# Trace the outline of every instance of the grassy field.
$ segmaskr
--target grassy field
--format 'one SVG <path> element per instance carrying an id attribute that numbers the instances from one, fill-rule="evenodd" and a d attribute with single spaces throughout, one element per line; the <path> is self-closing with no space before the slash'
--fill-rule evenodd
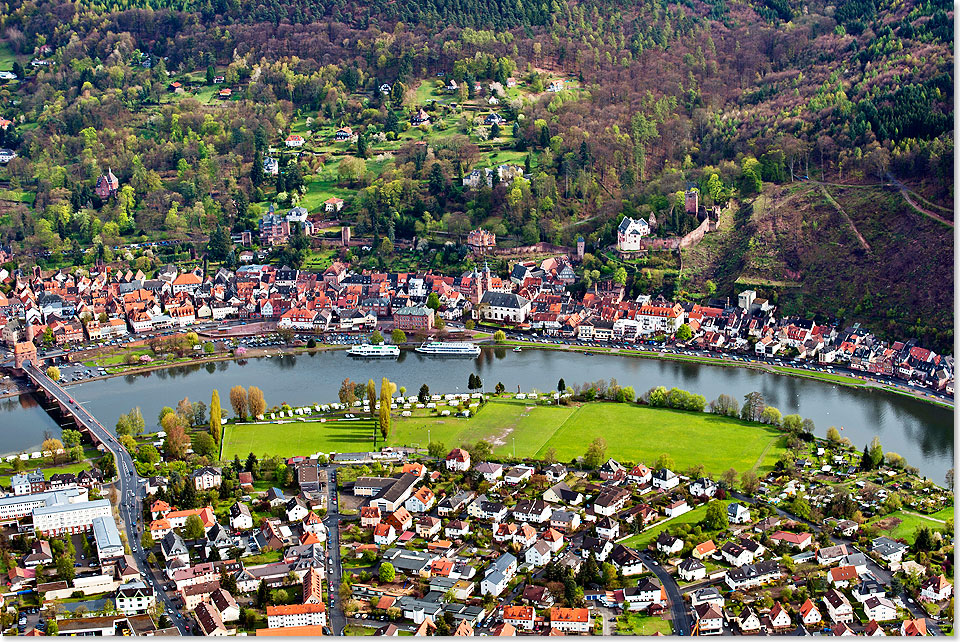
<path id="1" fill-rule="evenodd" d="M 648 530 L 637 534 L 623 541 L 624 545 L 639 549 L 644 549 L 651 543 L 665 530 L 673 526 L 681 524 L 694 524 L 699 522 L 705 517 L 708 504 L 705 504 L 695 509 Z M 734 500 L 715 500 L 722 502 L 725 506 L 730 504 Z"/>
<path id="2" fill-rule="evenodd" d="M 569 418 L 575 411 L 574 407 L 538 406 L 523 401 L 507 400 L 488 403 L 473 419 L 461 419 L 450 417 L 417 417 L 401 419 L 395 422 L 391 442 L 400 445 L 427 445 L 429 428 L 429 440 L 443 442 L 449 447 L 464 445 L 483 439 L 491 440 L 496 454 L 511 455 L 515 444 L 517 456 L 529 456 L 538 452 L 544 444 Z"/>
<path id="3" fill-rule="evenodd" d="M 495 453 L 502 456 L 541 457 L 553 447 L 561 461 L 568 461 L 582 455 L 593 436 L 603 436 L 608 443 L 607 455 L 626 461 L 652 463 L 663 453 L 670 454 L 679 470 L 702 464 L 708 474 L 718 474 L 731 467 L 741 471 L 759 466 L 760 470 L 767 470 L 783 452 L 783 435 L 770 428 L 707 414 L 648 408 L 625 404 L 593 403 L 580 406 L 541 406 L 531 402 L 505 399 L 489 402 L 472 418 L 425 416 L 394 419 L 389 443 L 393 445 L 417 445 L 425 448 L 430 440 L 443 443 L 449 448 L 466 445 L 485 438 L 493 444 Z M 370 449 L 374 424 L 368 420 L 357 421 L 293 422 L 277 425 L 252 424 L 228 425 L 225 430 L 222 459 L 232 459 L 235 454 L 245 457 L 249 452 L 287 456 L 320 452 L 346 452 Z"/>
<path id="4" fill-rule="evenodd" d="M 78 462 L 67 462 L 58 466 L 54 466 L 49 458 L 43 458 L 24 462 L 24 471 L 30 471 L 40 467 L 43 471 L 45 479 L 49 480 L 53 474 L 77 473 L 91 468 L 90 458 L 98 457 L 99 453 L 96 449 L 88 445 L 84 450 L 85 460 Z M 9 486 L 11 477 L 15 473 L 12 463 L 3 462 L 0 466 L 0 485 Z"/>
<path id="5" fill-rule="evenodd" d="M 718 474 L 732 467 L 740 471 L 758 467 L 761 471 L 770 468 L 783 452 L 783 435 L 771 428 L 709 414 L 649 408 L 625 404 L 596 403 L 581 406 L 544 445 L 537 454 L 542 456 L 552 446 L 561 462 L 584 454 L 589 437 L 602 436 L 608 443 L 608 454 L 624 460 L 652 465 L 660 454 L 667 453 L 674 459 L 676 468 L 683 470 L 702 463 L 708 474 Z"/>
<path id="6" fill-rule="evenodd" d="M 283 456 L 308 455 L 319 452 L 349 452 L 372 449 L 373 443 L 370 438 L 374 430 L 374 423 L 368 419 L 355 421 L 301 422 L 294 421 L 283 424 L 228 424 L 225 428 L 222 446 L 222 460 L 232 460 L 235 454 L 244 459 L 250 452 L 260 455 L 279 455 Z"/>
<path id="7" fill-rule="evenodd" d="M 11 71 L 16 58 L 9 43 L 4 43 L 0 44 L 0 69 L 7 71 Z"/>
<path id="8" fill-rule="evenodd" d="M 945 521 L 952 521 L 954 517 L 954 507 L 947 507 L 926 517 L 916 513 L 900 510 L 883 517 L 870 520 L 871 525 L 881 521 L 892 526 L 885 534 L 894 539 L 901 538 L 909 542 L 913 542 L 915 533 L 923 525 L 935 530 L 942 528 Z"/>
<path id="9" fill-rule="evenodd" d="M 670 622 L 659 617 L 652 617 L 636 612 L 630 612 L 622 615 L 617 618 L 617 626 L 616 633 L 620 635 L 647 636 L 652 636 L 659 632 L 661 635 L 668 636 L 672 634 L 672 628 Z"/>

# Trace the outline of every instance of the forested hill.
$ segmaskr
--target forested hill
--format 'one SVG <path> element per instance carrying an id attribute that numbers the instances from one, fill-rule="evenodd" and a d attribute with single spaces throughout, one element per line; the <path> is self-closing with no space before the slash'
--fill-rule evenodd
<path id="1" fill-rule="evenodd" d="M 570 244 L 583 234 L 591 254 L 603 255 L 621 215 L 657 219 L 660 234 L 684 234 L 698 224 L 677 206 L 689 186 L 699 186 L 701 205 L 750 202 L 771 183 L 785 185 L 807 178 L 840 184 L 882 184 L 896 178 L 952 221 L 953 169 L 953 7 L 946 0 L 646 0 L 366 0 L 180 0 L 95 1 L 14 0 L 0 12 L 2 44 L 24 79 L 0 89 L 0 114 L 13 122 L 0 141 L 18 152 L 0 177 L 31 192 L 0 216 L 0 240 L 36 252 L 69 245 L 74 255 L 136 236 L 188 237 L 197 244 L 215 228 L 248 229 L 268 204 L 317 206 L 331 195 L 348 197 L 343 216 L 359 234 L 385 234 L 402 240 L 431 233 L 455 236 L 479 224 L 494 230 L 505 242 Z M 256 165 L 292 132 L 305 137 L 304 153 L 284 165 L 277 185 L 266 184 Z M 523 165 L 529 180 L 472 191 L 462 186 L 464 174 L 508 162 Z M 682 275 L 673 259 L 654 258 L 639 267 L 664 270 L 661 292 L 668 296 L 702 296 L 705 285 Z M 98 176 L 109 166 L 128 189 L 123 198 L 99 201 L 93 191 Z M 904 308 L 893 322 L 904 334 L 922 319 L 942 318 L 942 310 Z M 333 132 L 349 126 L 358 140 L 338 144 Z M 600 258 L 589 274 L 608 275 L 615 268 Z M 924 306 L 951 305 L 932 294 L 921 298 Z M 485 119 L 491 110 L 504 120 L 494 128 Z M 422 108 L 432 124 L 411 123 Z M 634 292 L 650 283 L 630 276 Z M 937 277 L 911 286 L 934 288 Z"/>

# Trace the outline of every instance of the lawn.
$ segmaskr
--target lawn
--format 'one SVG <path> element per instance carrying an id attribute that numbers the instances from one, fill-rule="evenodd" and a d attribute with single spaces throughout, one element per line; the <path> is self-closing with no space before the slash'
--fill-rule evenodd
<path id="1" fill-rule="evenodd" d="M 372 627 L 368 627 L 350 624 L 344 628 L 344 635 L 349 636 L 373 636 L 376 632 L 378 628 Z"/>
<path id="2" fill-rule="evenodd" d="M 48 458 L 37 459 L 24 462 L 24 471 L 31 471 L 39 468 L 43 471 L 45 479 L 49 480 L 53 474 L 64 473 L 78 473 L 91 467 L 90 458 L 99 456 L 98 450 L 88 445 L 84 450 L 85 460 L 78 462 L 68 462 L 55 467 Z M 0 485 L 9 486 L 11 476 L 15 474 L 12 463 L 3 462 L 0 466 Z"/>
<path id="3" fill-rule="evenodd" d="M 372 449 L 373 443 L 370 437 L 373 433 L 374 425 L 370 420 L 352 421 L 304 422 L 293 421 L 282 424 L 228 424 L 225 428 L 222 446 L 222 461 L 232 460 L 236 454 L 243 459 L 252 451 L 257 455 L 278 455 L 282 456 L 309 455 L 314 453 L 347 452 Z"/>
<path id="4" fill-rule="evenodd" d="M 426 447 L 429 441 L 442 442 L 449 448 L 487 439 L 493 444 L 495 453 L 502 456 L 542 457 L 553 447 L 561 461 L 569 461 L 584 454 L 590 439 L 600 435 L 608 442 L 607 454 L 624 461 L 651 464 L 663 453 L 669 454 L 680 471 L 702 463 L 707 473 L 717 475 L 731 467 L 741 471 L 759 466 L 760 470 L 769 469 L 783 451 L 783 435 L 772 428 L 707 414 L 648 408 L 630 404 L 592 403 L 579 406 L 550 406 L 512 399 L 497 399 L 486 404 L 470 419 L 435 416 L 394 417 L 389 444 Z M 289 422 L 282 424 L 229 424 L 225 429 L 222 458 L 228 461 L 238 454 L 242 459 L 250 452 L 285 456 L 366 450 L 372 447 L 373 421 Z"/>
<path id="5" fill-rule="evenodd" d="M 889 530 L 884 531 L 886 535 L 895 539 L 901 538 L 909 542 L 913 542 L 915 532 L 922 526 L 926 526 L 934 530 L 941 529 L 946 521 L 954 521 L 954 507 L 950 506 L 928 516 L 922 516 L 918 513 L 902 510 L 896 511 L 885 516 L 872 519 L 869 523 L 886 522 L 889 526 Z M 896 520 L 900 521 L 894 524 Z"/>
<path id="6" fill-rule="evenodd" d="M 672 634 L 672 627 L 670 622 L 659 617 L 652 617 L 636 612 L 630 612 L 622 615 L 617 618 L 617 627 L 616 631 L 618 635 L 652 636 L 659 632 L 661 635 L 668 636 Z"/>
<path id="7" fill-rule="evenodd" d="M 139 358 L 140 356 L 147 355 L 156 360 L 156 356 L 149 347 L 130 347 L 117 350 L 105 355 L 100 356 L 95 359 L 82 362 L 86 367 L 105 367 L 125 364 L 127 356 L 131 354 L 135 355 Z"/>
<path id="8" fill-rule="evenodd" d="M 644 549 L 659 536 L 661 532 L 673 526 L 684 524 L 694 524 L 699 522 L 704 519 L 709 502 L 699 507 L 680 516 L 657 525 L 650 529 L 632 536 L 622 542 L 626 546 L 640 549 Z M 726 506 L 733 502 L 733 500 L 714 500 L 722 502 Z"/>
<path id="9" fill-rule="evenodd" d="M 567 461 L 584 454 L 589 439 L 599 435 L 607 441 L 607 454 L 625 461 L 653 464 L 660 454 L 667 453 L 674 459 L 676 469 L 683 470 L 701 463 L 708 474 L 718 475 L 731 467 L 741 471 L 757 467 L 761 470 L 769 470 L 783 452 L 784 435 L 772 428 L 710 414 L 650 408 L 629 404 L 593 403 L 581 406 L 553 435 L 536 454 L 542 457 L 551 446 L 561 461 Z"/>
<path id="10" fill-rule="evenodd" d="M 36 194 L 32 192 L 27 192 L 21 189 L 12 190 L 2 189 L 0 192 L 0 200 L 7 201 L 12 201 L 31 204 L 35 201 Z M 2 62 L 0 62 L 0 66 L 2 66 Z"/>
<path id="11" fill-rule="evenodd" d="M 16 58 L 9 43 L 4 43 L 0 44 L 0 68 L 7 71 L 11 71 Z"/>
<path id="12" fill-rule="evenodd" d="M 517 456 L 529 456 L 539 451 L 544 444 L 575 411 L 574 407 L 556 406 L 538 406 L 535 402 L 504 400 L 488 402 L 472 419 L 461 419 L 450 417 L 417 417 L 401 419 L 395 422 L 391 441 L 399 445 L 419 444 L 426 447 L 428 439 L 444 443 L 449 447 L 465 445 L 483 439 L 491 440 L 496 454 L 513 455 L 515 445 Z"/>

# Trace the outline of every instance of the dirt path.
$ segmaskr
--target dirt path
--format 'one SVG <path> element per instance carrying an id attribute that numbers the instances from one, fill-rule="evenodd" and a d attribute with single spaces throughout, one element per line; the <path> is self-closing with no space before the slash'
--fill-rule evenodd
<path id="1" fill-rule="evenodd" d="M 914 209 L 918 212 L 924 215 L 952 228 L 954 227 L 954 223 L 920 206 L 911 198 L 911 194 L 909 190 L 891 174 L 888 171 L 887 177 L 898 189 L 906 202 Z"/>
<path id="2" fill-rule="evenodd" d="M 852 220 L 839 204 L 826 189 L 823 184 L 818 184 L 819 189 L 824 196 L 843 217 L 846 221 L 859 241 L 861 245 L 868 253 L 872 250 L 864 238 L 860 233 Z"/>
<path id="3" fill-rule="evenodd" d="M 757 460 L 754 465 L 751 469 L 755 471 L 761 466 L 764 459 L 767 454 L 780 438 L 781 437 L 776 437 L 771 439 L 760 454 Z"/>
<path id="4" fill-rule="evenodd" d="M 919 513 L 904 510 L 903 513 L 909 515 L 929 521 L 939 525 L 939 524 L 943 524 L 945 520 L 940 520 L 932 517 L 928 515 L 924 515 Z"/>

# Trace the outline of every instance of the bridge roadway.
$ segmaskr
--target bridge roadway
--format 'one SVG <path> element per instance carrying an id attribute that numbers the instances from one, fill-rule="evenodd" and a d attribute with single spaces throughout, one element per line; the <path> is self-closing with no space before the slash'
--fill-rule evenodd
<path id="1" fill-rule="evenodd" d="M 142 501 L 146 494 L 145 489 L 146 480 L 139 477 L 130 454 L 102 424 L 61 386 L 49 378 L 46 373 L 29 361 L 23 363 L 23 371 L 48 398 L 56 401 L 64 412 L 72 416 L 79 427 L 114 455 L 118 476 L 117 487 L 119 498 L 118 509 L 130 548 L 139 568 L 154 590 L 158 600 L 162 602 L 167 615 L 182 635 L 188 635 L 192 627 L 163 589 L 163 580 L 150 565 L 147 560 L 148 552 L 141 547 L 142 519 Z"/>

